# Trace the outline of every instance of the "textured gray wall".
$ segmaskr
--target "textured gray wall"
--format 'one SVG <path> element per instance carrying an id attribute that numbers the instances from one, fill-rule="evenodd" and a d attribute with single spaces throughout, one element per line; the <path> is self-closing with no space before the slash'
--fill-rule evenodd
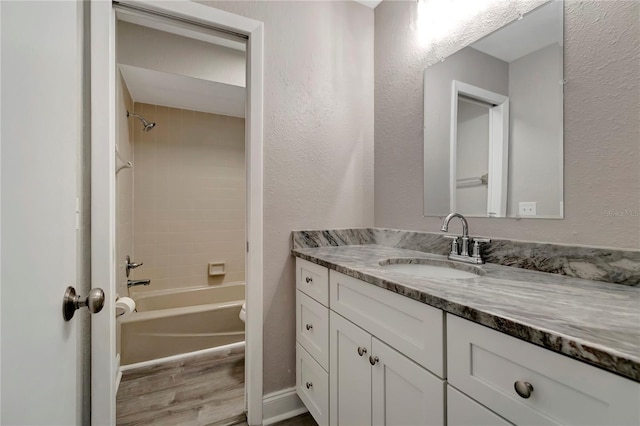
<path id="1" fill-rule="evenodd" d="M 565 77 L 568 81 L 564 99 L 565 131 L 564 164 L 565 220 L 471 218 L 469 223 L 472 234 L 515 239 L 640 249 L 640 221 L 637 215 L 640 208 L 640 72 L 640 1 L 566 1 L 565 6 Z M 426 66 L 470 43 L 516 17 L 536 2 L 500 2 L 477 18 L 463 24 L 447 38 L 427 48 L 419 47 L 411 26 L 416 6 L 414 1 L 383 1 L 375 11 L 375 226 L 437 232 L 441 221 L 437 218 L 423 217 L 422 148 L 422 72 Z"/>
<path id="2" fill-rule="evenodd" d="M 560 82 L 562 78 L 562 48 L 557 44 L 553 44 L 513 61 L 509 65 L 510 129 L 509 176 L 507 216 L 518 215 L 520 202 L 537 202 L 537 216 L 561 216 L 562 189 L 563 183 L 561 178 L 562 154 L 561 140 L 563 133 L 563 109 L 562 104 L 563 92 Z"/>
<path id="3" fill-rule="evenodd" d="M 264 131 L 264 392 L 268 393 L 295 385 L 295 289 L 294 260 L 290 253 L 291 231 L 295 229 L 316 229 L 369 226 L 373 225 L 373 10 L 352 1 L 320 2 L 231 1 L 227 2 L 204 2 L 211 6 L 265 22 Z"/>

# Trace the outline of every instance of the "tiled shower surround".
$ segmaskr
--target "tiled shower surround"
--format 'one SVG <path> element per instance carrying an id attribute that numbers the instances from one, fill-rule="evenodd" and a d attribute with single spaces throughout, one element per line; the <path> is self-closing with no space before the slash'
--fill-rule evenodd
<path id="1" fill-rule="evenodd" d="M 483 246 L 483 257 L 487 263 L 491 263 L 591 280 L 634 286 L 640 285 L 640 250 L 626 250 L 581 246 L 577 246 L 498 239 L 492 239 L 491 243 Z M 373 244 L 443 255 L 449 254 L 450 242 L 443 237 L 444 233 L 435 233 L 373 228 L 356 228 L 349 229 L 294 231 L 292 235 L 292 248 Z"/>
<path id="2" fill-rule="evenodd" d="M 147 291 L 244 281 L 245 201 L 245 173 L 244 118 L 239 118 L 139 103 L 135 103 L 135 112 L 157 124 L 150 132 L 143 132 L 139 122 L 131 122 L 134 128 L 133 147 L 133 252 L 135 261 L 144 262 L 144 266 L 134 271 L 135 278 L 151 278 L 151 286 L 139 287 L 135 291 Z M 208 276 L 208 262 L 226 262 L 226 275 Z"/>

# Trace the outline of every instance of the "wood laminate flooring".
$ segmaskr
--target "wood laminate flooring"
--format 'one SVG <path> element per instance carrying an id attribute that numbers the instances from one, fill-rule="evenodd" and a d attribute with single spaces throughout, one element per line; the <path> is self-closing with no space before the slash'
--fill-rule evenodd
<path id="1" fill-rule="evenodd" d="M 244 349 L 242 348 L 220 354 L 195 356 L 187 359 L 124 371 L 117 395 L 117 426 L 137 425 L 208 425 L 223 426 L 241 424 L 245 421 L 244 408 Z"/>

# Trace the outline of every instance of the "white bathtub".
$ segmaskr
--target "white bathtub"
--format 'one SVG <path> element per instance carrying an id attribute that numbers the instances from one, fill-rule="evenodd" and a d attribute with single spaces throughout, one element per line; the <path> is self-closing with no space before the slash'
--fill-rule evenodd
<path id="1" fill-rule="evenodd" d="M 131 295 L 136 303 L 136 312 L 124 318 L 119 319 L 121 364 L 126 365 L 225 345 L 243 341 L 245 337 L 244 323 L 238 318 L 245 296 L 245 283 L 229 283 L 213 287 L 202 287 L 173 290 L 150 291 Z"/>

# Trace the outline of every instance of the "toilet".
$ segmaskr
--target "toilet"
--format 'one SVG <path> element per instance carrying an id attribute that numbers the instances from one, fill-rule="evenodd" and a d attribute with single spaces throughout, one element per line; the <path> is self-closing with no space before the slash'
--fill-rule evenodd
<path id="1" fill-rule="evenodd" d="M 241 310 L 239 314 L 239 317 L 244 323 L 246 319 L 246 302 L 244 302 L 242 306 Z"/>

